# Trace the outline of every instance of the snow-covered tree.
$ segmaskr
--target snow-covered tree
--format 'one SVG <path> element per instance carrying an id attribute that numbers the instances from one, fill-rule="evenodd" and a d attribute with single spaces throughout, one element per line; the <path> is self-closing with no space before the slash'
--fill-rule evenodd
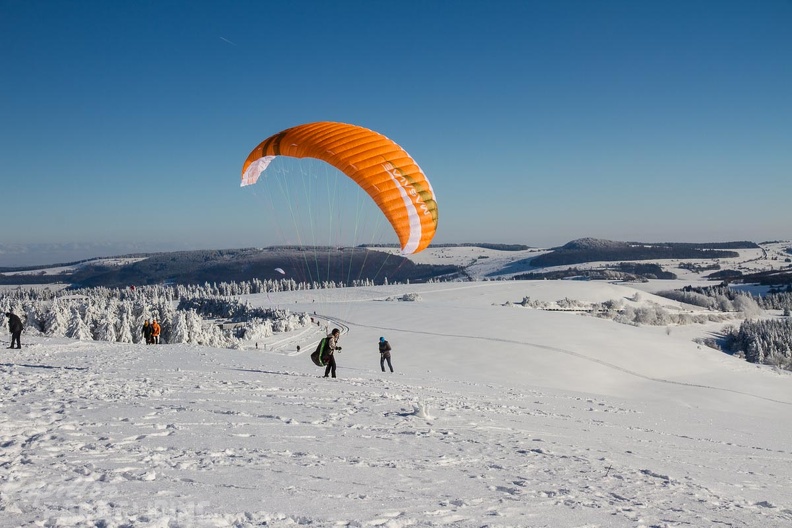
<path id="1" fill-rule="evenodd" d="M 757 303 L 752 297 L 745 295 L 740 295 L 734 299 L 733 303 L 734 309 L 744 314 L 745 317 L 756 317 L 762 313 L 762 310 Z"/>
<path id="2" fill-rule="evenodd" d="M 27 302 L 24 309 L 26 332 L 31 333 L 39 333 L 44 331 L 43 321 L 44 317 L 40 310 L 40 303 L 32 302 Z"/>
<path id="3" fill-rule="evenodd" d="M 68 326 L 65 335 L 67 337 L 80 340 L 94 340 L 90 329 L 84 320 L 80 312 L 80 307 L 77 305 L 72 305 Z"/>
<path id="4" fill-rule="evenodd" d="M 67 307 L 63 302 L 55 298 L 52 303 L 49 310 L 44 318 L 44 333 L 49 336 L 53 336 L 58 337 L 63 336 L 68 328 Z"/>
<path id="5" fill-rule="evenodd" d="M 118 321 L 118 325 L 116 329 L 117 341 L 124 343 L 133 343 L 133 336 L 132 329 L 130 321 L 130 317 L 128 313 L 124 311 L 122 311 L 120 318 Z"/>
<path id="6" fill-rule="evenodd" d="M 189 342 L 189 331 L 186 318 L 184 312 L 178 312 L 174 317 L 169 343 L 185 343 Z"/>
<path id="7" fill-rule="evenodd" d="M 116 331 L 116 326 L 117 322 L 114 317 L 106 317 L 100 321 L 94 335 L 95 339 L 103 341 L 114 342 L 118 340 L 118 337 Z"/>

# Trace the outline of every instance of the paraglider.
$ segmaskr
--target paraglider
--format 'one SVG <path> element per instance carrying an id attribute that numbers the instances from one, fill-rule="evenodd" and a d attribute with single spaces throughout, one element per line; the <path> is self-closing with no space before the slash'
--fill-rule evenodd
<path id="1" fill-rule="evenodd" d="M 274 271 L 275 271 L 281 274 L 281 275 L 285 275 L 285 271 L 283 269 L 279 268 L 275 268 Z"/>
<path id="2" fill-rule="evenodd" d="M 252 150 L 243 164 L 241 186 L 253 185 L 276 156 L 319 159 L 337 168 L 359 185 L 374 201 L 393 228 L 399 240 L 403 254 L 418 253 L 429 245 L 436 231 L 438 218 L 436 197 L 429 181 L 413 159 L 397 144 L 381 134 L 359 126 L 333 122 L 317 122 L 296 126 L 280 132 L 266 139 Z"/>

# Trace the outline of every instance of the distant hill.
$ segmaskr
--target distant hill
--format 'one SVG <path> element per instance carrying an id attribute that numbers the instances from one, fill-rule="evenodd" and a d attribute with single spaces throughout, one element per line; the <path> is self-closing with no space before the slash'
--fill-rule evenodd
<path id="1" fill-rule="evenodd" d="M 659 243 L 621 242 L 590 238 L 582 238 L 568 243 L 550 252 L 533 258 L 531 264 L 535 267 L 546 267 L 577 264 L 588 262 L 639 261 L 644 260 L 682 259 L 697 259 L 730 258 L 740 256 L 734 249 L 755 249 L 761 247 L 752 242 L 696 243 Z"/>
<path id="2" fill-rule="evenodd" d="M 454 275 L 462 271 L 458 266 L 417 264 L 401 256 L 360 248 L 342 248 L 314 247 L 308 248 L 272 247 L 262 249 L 208 250 L 186 251 L 145 255 L 136 254 L 130 263 L 109 265 L 101 259 L 83 262 L 67 267 L 58 274 L 33 273 L 0 275 L 0 284 L 42 284 L 58 282 L 78 287 L 120 287 L 166 283 L 175 284 L 200 284 L 205 283 L 289 278 L 299 282 L 332 282 L 346 284 L 363 280 L 399 282 L 420 282 L 444 275 Z"/>
<path id="3" fill-rule="evenodd" d="M 685 273 L 710 274 L 709 279 L 774 284 L 788 284 L 792 273 L 787 242 L 778 242 L 761 246 L 751 242 L 694 243 L 659 243 L 625 242 L 583 237 L 551 250 L 543 250 L 524 245 L 476 243 L 432 245 L 427 251 L 406 258 L 393 251 L 394 246 L 377 246 L 383 249 L 358 247 L 352 248 L 284 246 L 222 250 L 203 250 L 140 254 L 95 259 L 58 265 L 0 269 L 0 285 L 43 284 L 61 283 L 77 287 L 105 286 L 112 287 L 159 284 L 195 284 L 288 278 L 297 282 L 349 284 L 365 282 L 425 282 L 431 280 L 496 280 L 507 278 L 528 280 L 574 278 L 594 280 L 674 279 L 681 269 Z M 739 260 L 733 258 L 746 250 L 750 256 Z M 717 259 L 733 259 L 728 264 Z M 671 265 L 668 260 L 681 261 Z"/>

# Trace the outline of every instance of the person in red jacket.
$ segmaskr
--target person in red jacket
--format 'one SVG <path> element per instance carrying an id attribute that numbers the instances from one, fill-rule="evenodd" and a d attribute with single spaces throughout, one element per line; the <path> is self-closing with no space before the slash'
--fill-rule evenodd
<path id="1" fill-rule="evenodd" d="M 159 344 L 160 340 L 160 336 L 161 328 L 159 324 L 155 318 L 151 323 L 152 328 L 151 332 L 152 344 Z"/>

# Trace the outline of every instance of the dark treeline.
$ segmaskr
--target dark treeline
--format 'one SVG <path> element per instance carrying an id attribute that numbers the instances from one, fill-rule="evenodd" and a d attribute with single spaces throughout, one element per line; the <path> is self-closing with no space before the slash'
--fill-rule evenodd
<path id="1" fill-rule="evenodd" d="M 739 275 L 735 275 L 730 279 L 734 282 L 749 283 L 755 283 L 770 286 L 775 286 L 792 285 L 792 271 L 788 270 L 774 270 L 763 272 L 751 273 L 747 273 Z"/>
<path id="2" fill-rule="evenodd" d="M 70 284 L 73 288 L 88 287 L 118 287 L 163 284 L 200 284 L 227 281 L 275 280 L 286 277 L 302 283 L 318 283 L 329 282 L 350 285 L 363 281 L 372 281 L 379 284 L 386 282 L 423 282 L 459 272 L 459 267 L 451 265 L 439 265 L 417 264 L 401 256 L 379 251 L 355 248 L 310 247 L 296 248 L 272 247 L 261 249 L 253 248 L 226 250 L 201 250 L 151 254 L 142 259 L 119 265 L 109 265 L 100 261 L 80 263 L 73 269 L 57 275 L 14 275 L 0 276 L 0 284 L 47 284 L 55 282 Z"/>
<path id="3" fill-rule="evenodd" d="M 442 248 L 465 247 L 476 247 L 501 251 L 523 251 L 531 249 L 531 246 L 520 244 L 481 243 L 456 243 L 436 244 L 432 243 L 427 247 L 432 248 Z M 374 248 L 378 247 L 397 248 L 398 246 L 394 244 L 368 244 L 364 247 L 369 247 Z"/>
<path id="4" fill-rule="evenodd" d="M 762 310 L 779 310 L 792 309 L 792 287 L 784 291 L 774 291 L 761 296 L 754 296 L 749 293 L 731 288 L 723 284 L 701 287 L 687 286 L 679 290 L 657 292 L 657 295 L 701 307 L 726 311 L 735 311 L 732 307 L 723 307 L 743 297 L 751 297 Z"/>
<path id="5" fill-rule="evenodd" d="M 518 274 L 512 277 L 516 280 L 554 280 L 576 278 L 582 280 L 615 280 L 630 281 L 655 279 L 671 280 L 677 278 L 674 273 L 665 271 L 657 264 L 646 264 L 623 262 L 618 264 L 609 266 L 605 269 L 583 269 L 572 267 L 562 270 L 543 272 L 533 272 Z"/>
<path id="6" fill-rule="evenodd" d="M 678 266 L 679 269 L 685 269 L 697 273 L 701 273 L 707 271 L 721 270 L 720 264 L 716 263 L 705 265 L 694 263 L 686 262 L 684 263 L 680 263 Z"/>
<path id="7" fill-rule="evenodd" d="M 774 365 L 785 369 L 792 370 L 792 318 L 788 317 L 783 319 L 757 320 L 747 320 L 741 323 L 740 328 L 726 333 L 725 347 L 733 353 L 744 357 L 748 361 L 753 363 Z"/>
<path id="8" fill-rule="evenodd" d="M 703 249 L 696 247 L 654 246 L 643 245 L 639 246 L 620 245 L 619 246 L 577 249 L 557 249 L 549 253 L 535 257 L 532 261 L 532 265 L 536 267 L 546 267 L 577 264 L 591 262 L 630 261 L 676 259 L 710 259 L 739 257 L 738 252 L 716 249 Z"/>
<path id="9" fill-rule="evenodd" d="M 520 244 L 508 244 L 486 243 L 460 243 L 458 244 L 433 244 L 429 246 L 433 248 L 456 247 L 479 247 L 485 249 L 489 249 L 501 251 L 523 251 L 533 249 L 529 246 Z"/>
<path id="10" fill-rule="evenodd" d="M 645 264 L 630 262 L 623 262 L 611 267 L 621 272 L 649 279 L 659 279 L 672 280 L 678 278 L 675 274 L 671 272 L 664 271 L 660 265 L 652 263 L 645 263 Z"/>
<path id="11" fill-rule="evenodd" d="M 647 244 L 650 245 L 665 246 L 680 249 L 694 249 L 713 250 L 722 249 L 726 250 L 747 249 L 760 249 L 759 245 L 753 242 L 747 241 L 734 241 L 730 242 L 702 243 L 682 243 L 670 242 L 654 244 Z M 629 244 L 636 245 L 643 243 L 633 242 Z"/>

